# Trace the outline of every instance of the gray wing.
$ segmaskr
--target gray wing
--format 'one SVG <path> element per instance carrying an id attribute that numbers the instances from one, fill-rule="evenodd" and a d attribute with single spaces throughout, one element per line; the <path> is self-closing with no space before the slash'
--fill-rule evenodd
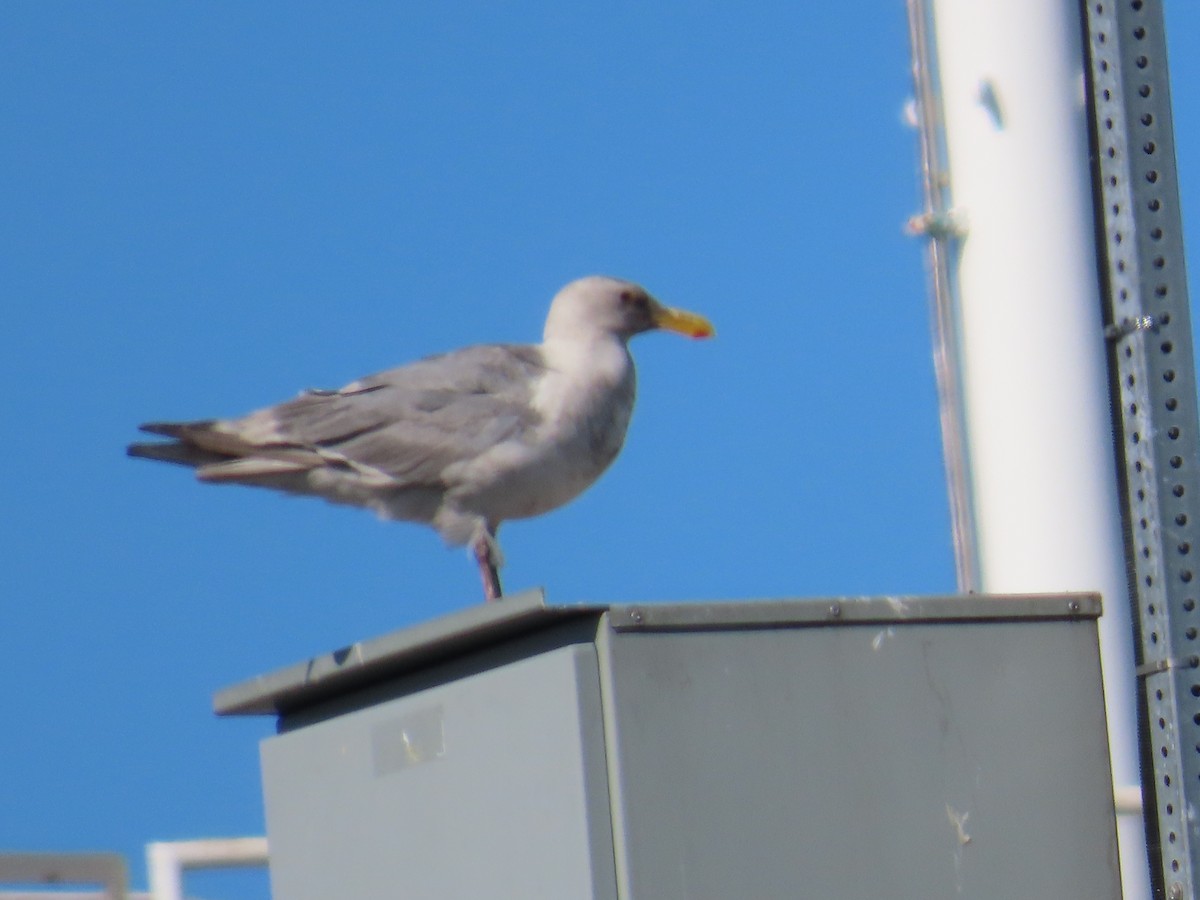
<path id="1" fill-rule="evenodd" d="M 239 419 L 188 423 L 151 423 L 142 429 L 176 439 L 174 443 L 142 444 L 131 446 L 130 453 L 195 466 L 204 480 L 256 483 L 327 466 L 356 474 L 364 483 L 391 487 L 441 484 L 442 473 L 454 463 L 475 458 L 500 442 L 517 439 L 540 420 L 530 403 L 537 378 L 545 371 L 538 347 L 507 345 L 481 345 L 426 359 L 362 379 L 335 391 L 309 391 L 295 399 Z"/>

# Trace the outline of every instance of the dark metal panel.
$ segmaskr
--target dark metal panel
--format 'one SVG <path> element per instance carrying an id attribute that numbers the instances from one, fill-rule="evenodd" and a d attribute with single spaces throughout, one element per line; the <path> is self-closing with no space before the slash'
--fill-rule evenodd
<path id="1" fill-rule="evenodd" d="M 1106 317 L 1118 462 L 1123 475 L 1123 508 L 1141 684 L 1143 789 L 1156 894 L 1172 897 L 1195 896 L 1200 847 L 1200 820 L 1186 811 L 1200 808 L 1200 659 L 1195 553 L 1200 551 L 1200 485 L 1196 383 L 1178 193 L 1162 5 L 1158 0 L 1086 0 L 1095 177 Z"/>
<path id="2" fill-rule="evenodd" d="M 861 896 L 955 900 L 959 898 L 1117 898 L 1120 894 L 1115 825 L 1095 619 L 1075 620 L 905 620 L 871 626 L 707 630 L 601 630 L 599 644 L 614 817 L 614 844 L 621 897 L 689 900 L 696 897 L 760 898 Z"/>

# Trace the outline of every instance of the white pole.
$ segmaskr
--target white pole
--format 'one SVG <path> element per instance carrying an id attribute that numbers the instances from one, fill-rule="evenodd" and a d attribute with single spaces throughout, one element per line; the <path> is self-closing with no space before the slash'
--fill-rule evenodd
<path id="1" fill-rule="evenodd" d="M 155 842 L 147 845 L 147 859 L 149 891 L 154 900 L 184 900 L 182 872 L 175 854 L 173 845 L 168 842 Z"/>
<path id="2" fill-rule="evenodd" d="M 1100 628 L 1112 767 L 1117 787 L 1139 784 L 1131 627 L 1109 407 L 1090 180 L 1080 7 L 1075 0 L 931 0 L 954 217 L 966 230 L 957 264 L 958 346 L 979 590 L 1001 593 L 1095 590 L 1102 594 L 1105 609 Z M 1118 829 L 1125 897 L 1129 900 L 1150 896 L 1141 819 L 1123 815 Z"/>

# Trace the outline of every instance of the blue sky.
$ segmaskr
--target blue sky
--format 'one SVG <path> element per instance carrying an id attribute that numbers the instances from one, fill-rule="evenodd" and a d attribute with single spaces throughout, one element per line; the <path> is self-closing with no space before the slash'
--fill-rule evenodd
<path id="1" fill-rule="evenodd" d="M 595 488 L 564 510 L 502 530 L 507 590 L 543 585 L 554 600 L 675 600 L 953 591 L 954 585 L 921 247 L 900 226 L 920 206 L 915 137 L 900 121 L 911 87 L 903 3 L 858 0 L 846 4 L 528 3 L 501 13 L 499 4 L 121 3 L 8 2 L 0 12 L 0 215 L 4 412 L 0 590 L 0 671 L 9 687 L 0 701 L 0 848 L 118 850 L 130 856 L 138 886 L 145 841 L 262 833 L 256 742 L 272 730 L 269 719 L 215 720 L 209 709 L 213 691 L 261 672 L 481 601 L 475 566 L 424 528 L 381 523 L 370 514 L 247 490 L 198 486 L 184 470 L 125 459 L 123 449 L 143 420 L 233 415 L 464 343 L 537 340 L 550 296 L 568 279 L 600 271 L 640 281 L 665 301 L 709 315 L 719 338 L 702 344 L 663 334 L 638 338 L 640 401 L 623 455 Z M 1178 1 L 1167 6 L 1185 215 L 1200 212 L 1200 8 Z M 262 879 L 189 881 L 199 893 L 265 897 Z"/>

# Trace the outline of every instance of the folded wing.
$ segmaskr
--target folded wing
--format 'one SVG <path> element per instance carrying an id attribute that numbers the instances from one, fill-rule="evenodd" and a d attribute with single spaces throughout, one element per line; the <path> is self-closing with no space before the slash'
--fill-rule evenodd
<path id="1" fill-rule="evenodd" d="M 509 345 L 481 345 L 426 359 L 356 381 L 337 391 L 309 391 L 292 400 L 237 419 L 142 425 L 143 431 L 168 437 L 172 441 L 131 445 L 129 454 L 193 466 L 202 480 L 284 487 L 298 477 L 318 470 L 341 473 L 368 488 L 443 487 L 444 472 L 456 463 L 471 460 L 500 442 L 525 439 L 539 419 L 528 401 L 544 368 L 539 348 Z"/>

